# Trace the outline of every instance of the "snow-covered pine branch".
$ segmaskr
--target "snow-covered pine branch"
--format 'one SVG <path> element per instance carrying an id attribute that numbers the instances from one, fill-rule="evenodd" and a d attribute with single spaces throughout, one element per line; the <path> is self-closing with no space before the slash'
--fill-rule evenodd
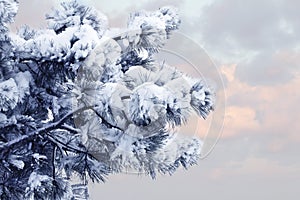
<path id="1" fill-rule="evenodd" d="M 173 67 L 155 60 L 154 55 L 159 52 L 173 31 L 179 29 L 180 21 L 176 8 L 164 7 L 152 12 L 141 11 L 131 14 L 126 29 L 116 29 L 109 27 L 107 17 L 95 9 L 81 5 L 76 0 L 65 2 L 46 15 L 47 29 L 34 29 L 27 26 L 21 26 L 17 34 L 8 31 L 7 25 L 12 22 L 17 10 L 17 0 L 0 0 L 0 158 L 0 199 L 71 199 L 80 195 L 88 196 L 85 186 L 90 181 L 104 181 L 108 175 L 129 170 L 147 174 L 154 178 L 159 174 L 173 174 L 179 166 L 186 168 L 196 163 L 200 154 L 202 143 L 199 138 L 191 138 L 176 134 L 176 129 L 188 121 L 193 113 L 205 119 L 214 107 L 214 91 L 202 80 L 192 78 Z M 72 186 L 70 179 L 73 175 L 77 175 L 83 183 Z"/>

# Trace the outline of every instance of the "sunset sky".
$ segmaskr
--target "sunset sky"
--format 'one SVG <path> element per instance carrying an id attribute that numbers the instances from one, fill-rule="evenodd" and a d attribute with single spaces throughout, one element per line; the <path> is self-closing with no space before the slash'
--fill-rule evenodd
<path id="1" fill-rule="evenodd" d="M 111 26 L 118 27 L 125 27 L 130 12 L 143 9 L 148 10 L 154 10 L 165 5 L 174 5 L 179 9 L 182 22 L 180 33 L 193 40 L 195 44 L 204 49 L 215 64 L 214 70 L 218 71 L 223 79 L 226 97 L 226 109 L 223 132 L 221 138 L 210 155 L 188 171 L 182 170 L 177 171 L 173 176 L 160 176 L 154 181 L 147 177 L 122 174 L 110 176 L 106 184 L 95 185 L 91 186 L 91 198 L 95 200 L 99 199 L 150 200 L 156 199 L 191 200 L 236 200 L 267 200 L 298 199 L 300 194 L 299 188 L 300 182 L 300 125 L 299 121 L 300 107 L 300 1 L 294 0 L 178 0 L 128 0 L 124 1 L 100 0 L 80 0 L 86 4 L 93 6 L 108 16 Z M 45 27 L 44 14 L 60 1 L 42 0 L 20 0 L 19 13 L 12 28 L 16 30 L 22 23 L 41 28 Z M 209 76 L 204 69 L 203 76 Z M 199 55 L 190 55 L 192 59 Z M 217 77 L 207 77 L 213 79 Z"/>

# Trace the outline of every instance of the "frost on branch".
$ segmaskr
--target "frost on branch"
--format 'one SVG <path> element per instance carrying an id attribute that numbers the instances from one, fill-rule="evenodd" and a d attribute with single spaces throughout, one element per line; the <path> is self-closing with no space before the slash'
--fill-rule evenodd
<path id="1" fill-rule="evenodd" d="M 75 1 L 69 1 L 54 9 L 46 17 L 48 24 L 47 29 L 34 29 L 23 25 L 16 34 L 8 32 L 6 24 L 12 22 L 17 10 L 16 2 L 11 0 L 0 0 L 1 47 L 0 52 L 0 139 L 0 199 L 70 199 L 82 196 L 88 198 L 87 187 L 88 181 L 104 182 L 109 174 L 130 171 L 147 174 L 153 178 L 159 174 L 173 174 L 180 166 L 187 168 L 196 163 L 201 151 L 202 143 L 199 138 L 190 138 L 177 134 L 178 128 L 190 119 L 193 113 L 205 119 L 214 107 L 214 91 L 202 80 L 193 78 L 162 62 L 155 60 L 154 55 L 159 52 L 173 32 L 179 28 L 180 22 L 176 9 L 167 6 L 153 12 L 141 11 L 130 14 L 127 28 L 121 30 L 109 27 L 106 16 L 94 9 L 80 4 Z M 81 182 L 71 186 L 71 179 L 75 176 L 79 177 Z"/>
<path id="2" fill-rule="evenodd" d="M 7 25 L 8 23 L 12 23 L 16 14 L 17 14 L 18 7 L 17 5 L 18 1 L 14 0 L 0 0 L 0 37 L 1 39 L 3 35 L 1 35 L 7 31 Z"/>
<path id="3" fill-rule="evenodd" d="M 93 8 L 87 7 L 79 4 L 75 1 L 72 1 L 68 2 L 63 2 L 59 8 L 54 10 L 50 13 L 46 15 L 46 18 L 48 22 L 48 28 L 53 30 L 57 33 L 63 32 L 66 28 L 71 27 L 75 27 L 83 25 L 88 25 L 92 27 L 98 34 L 101 37 L 108 27 L 108 22 L 107 17 L 98 11 Z"/>
<path id="4" fill-rule="evenodd" d="M 0 101 L 0 110 L 2 111 L 6 111 L 10 109 L 14 109 L 16 107 L 18 100 L 18 94 L 19 96 L 18 88 L 14 79 L 11 78 L 7 80 L 0 83 L 0 90 L 1 94 Z"/>

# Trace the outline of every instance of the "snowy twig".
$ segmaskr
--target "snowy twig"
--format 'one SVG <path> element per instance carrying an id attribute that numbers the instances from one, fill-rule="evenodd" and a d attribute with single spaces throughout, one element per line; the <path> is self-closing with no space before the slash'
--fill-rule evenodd
<path id="1" fill-rule="evenodd" d="M 48 137 L 51 141 L 52 142 L 57 146 L 58 146 L 63 149 L 65 148 L 67 150 L 77 153 L 82 153 L 86 154 L 87 152 L 88 151 L 84 151 L 80 149 L 73 147 L 72 147 L 57 139 L 49 134 L 47 134 Z"/>
<path id="2" fill-rule="evenodd" d="M 89 108 L 94 111 L 97 116 L 103 121 L 101 122 L 109 127 L 107 128 L 114 128 L 123 132 L 125 131 L 119 127 L 118 127 L 114 125 L 113 125 L 103 118 L 95 109 L 95 107 L 91 107 L 93 108 Z"/>
<path id="3" fill-rule="evenodd" d="M 31 132 L 26 135 L 23 135 L 19 137 L 4 144 L 0 145 L 0 150 L 5 149 L 10 149 L 14 146 L 22 142 L 30 139 L 39 134 L 43 132 L 48 132 L 57 128 L 63 124 L 67 119 L 73 116 L 73 115 L 92 108 L 92 106 L 85 106 L 78 109 L 67 114 L 59 120 L 58 121 L 41 128 L 35 130 Z M 3 152 L 2 153 L 3 155 Z"/>
<path id="4" fill-rule="evenodd" d="M 73 132 L 78 132 L 79 130 L 72 127 L 64 123 L 66 120 L 76 114 L 89 109 L 93 110 L 100 119 L 101 117 L 102 122 L 110 128 L 114 128 L 124 132 L 122 129 L 106 121 L 95 109 L 96 105 L 92 106 L 85 106 L 78 109 L 67 114 L 59 120 L 56 122 L 52 123 L 47 126 L 37 129 L 34 131 L 29 133 L 29 134 L 21 136 L 16 139 L 10 141 L 1 145 L 0 146 L 0 150 L 8 150 L 12 148 L 14 146 L 24 141 L 32 139 L 32 138 L 41 133 L 46 133 L 50 131 L 58 128 L 62 128 Z M 61 144 L 65 144 L 63 142 L 59 141 L 52 137 L 51 138 L 55 139 L 55 141 Z M 82 150 L 76 149 L 72 149 L 75 151 L 82 152 Z M 5 151 L 2 151 L 3 156 Z M 65 146 L 69 149 L 70 147 Z M 50 136 L 49 133 L 48 136 Z"/>
<path id="5" fill-rule="evenodd" d="M 80 130 L 73 127 L 67 124 L 63 124 L 62 126 L 61 124 L 61 128 L 67 130 L 71 132 L 79 133 L 80 131 Z"/>

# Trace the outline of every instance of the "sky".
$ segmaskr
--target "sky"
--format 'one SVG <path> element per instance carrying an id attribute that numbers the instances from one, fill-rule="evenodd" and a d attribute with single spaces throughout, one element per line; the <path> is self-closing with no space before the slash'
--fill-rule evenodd
<path id="1" fill-rule="evenodd" d="M 180 34 L 200 48 L 201 54 L 207 62 L 208 55 L 213 65 L 210 71 L 217 71 L 221 76 L 210 76 L 210 72 L 206 71 L 208 63 L 196 61 L 203 75 L 217 82 L 223 80 L 224 86 L 218 87 L 225 93 L 225 115 L 220 117 L 225 121 L 221 137 L 211 154 L 187 171 L 179 170 L 172 176 L 159 176 L 155 181 L 147 177 L 128 174 L 111 175 L 106 183 L 98 185 L 92 185 L 90 189 L 92 199 L 151 200 L 155 199 L 192 200 L 206 199 L 215 200 L 224 200 L 241 199 L 245 200 L 262 199 L 268 200 L 297 199 L 300 194 L 299 188 L 300 182 L 300 125 L 299 121 L 300 107 L 300 33 L 300 12 L 300 1 L 294 0 L 251 0 L 246 1 L 236 0 L 153 0 L 128 1 L 86 0 L 80 0 L 85 4 L 93 6 L 108 16 L 111 26 L 120 27 L 125 27 L 130 12 L 143 9 L 148 10 L 154 10 L 165 5 L 173 5 L 179 9 L 182 22 L 180 29 Z M 11 28 L 15 29 L 24 23 L 41 28 L 45 26 L 44 15 L 52 6 L 56 6 L 59 1 L 43 0 L 20 0 L 19 14 Z M 187 45 L 180 49 L 190 53 L 188 59 L 192 60 L 198 58 L 199 54 L 193 53 L 194 49 Z M 179 40 L 172 40 L 172 45 L 181 44 Z M 207 128 L 213 129 L 214 125 Z"/>

